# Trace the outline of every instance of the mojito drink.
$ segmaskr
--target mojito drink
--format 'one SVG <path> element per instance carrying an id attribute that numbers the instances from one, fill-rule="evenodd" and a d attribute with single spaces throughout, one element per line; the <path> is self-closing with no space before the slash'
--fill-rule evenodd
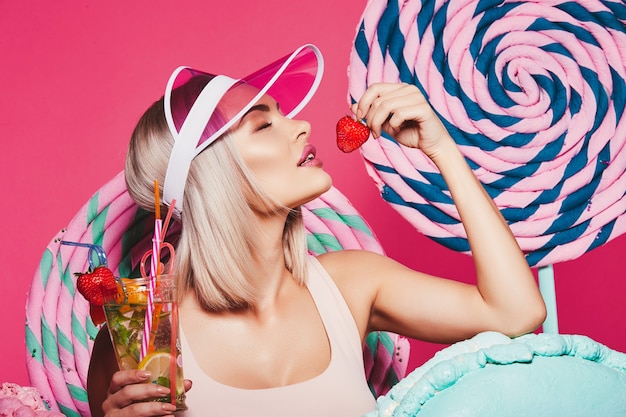
<path id="1" fill-rule="evenodd" d="M 175 393 L 175 398 L 168 397 L 155 399 L 155 401 L 170 402 L 177 406 L 177 411 L 186 409 L 183 383 L 182 358 L 178 333 L 178 319 L 174 276 L 166 275 L 157 277 L 157 284 L 153 293 L 153 302 L 152 325 L 146 352 L 142 356 L 142 340 L 144 336 L 144 326 L 149 299 L 148 294 L 148 278 L 123 278 L 118 281 L 119 289 L 117 299 L 106 302 L 104 306 L 108 328 L 115 350 L 120 369 L 138 369 L 151 371 L 151 382 L 170 388 L 171 393 Z"/>

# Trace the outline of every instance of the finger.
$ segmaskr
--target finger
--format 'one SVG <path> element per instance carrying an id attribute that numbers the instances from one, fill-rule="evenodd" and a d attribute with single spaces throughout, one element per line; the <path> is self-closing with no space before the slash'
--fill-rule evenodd
<path id="1" fill-rule="evenodd" d="M 186 379 L 183 381 L 185 393 L 186 392 L 190 390 L 192 386 L 192 381 L 190 380 Z"/>
<path id="2" fill-rule="evenodd" d="M 137 417 L 160 416 L 172 416 L 176 409 L 176 406 L 168 402 L 147 401 L 149 402 L 140 402 L 132 404 L 122 409 L 113 409 L 105 410 L 105 417 Z M 103 405 L 103 411 L 104 409 L 104 403 Z"/>
<path id="3" fill-rule="evenodd" d="M 382 130 L 385 126 L 398 128 L 406 121 L 419 116 L 420 114 L 417 110 L 423 110 L 419 107 L 425 102 L 422 95 L 415 89 L 406 89 L 396 90 L 386 95 L 380 96 L 373 101 L 365 117 L 375 137 L 380 137 Z M 389 134 L 393 132 L 388 130 Z"/>
<path id="4" fill-rule="evenodd" d="M 392 83 L 376 83 L 369 86 L 365 92 L 361 97 L 352 111 L 356 114 L 357 118 L 361 119 L 365 117 L 374 101 L 381 96 L 389 94 L 404 87 L 404 84 Z"/>
<path id="5" fill-rule="evenodd" d="M 153 401 L 154 400 L 162 400 L 166 398 L 170 392 L 169 388 L 151 383 L 129 384 L 113 394 L 109 395 L 102 405 L 102 408 L 105 413 L 117 410 L 135 410 L 135 414 L 127 414 L 130 415 L 162 415 L 171 413 L 175 410 L 175 406 L 171 407 L 171 404 L 163 402 Z M 168 408 L 164 406 L 169 404 Z"/>
<path id="6" fill-rule="evenodd" d="M 156 399 L 162 399 L 168 396 L 170 391 L 169 388 L 161 386 L 157 384 L 149 383 L 137 384 L 129 385 L 108 396 L 106 400 L 103 403 L 103 409 L 116 409 L 121 409 L 134 403 Z"/>
<path id="7" fill-rule="evenodd" d="M 392 130 L 385 129 L 389 134 L 398 130 L 406 121 L 414 119 L 420 115 L 423 110 L 430 109 L 430 107 L 424 108 L 422 104 L 427 104 L 425 97 L 422 94 L 414 85 L 402 84 L 398 88 L 390 90 L 386 94 L 378 96 L 370 105 L 368 112 L 365 117 L 375 137 L 380 136 L 384 126 L 396 128 Z M 420 112 L 416 112 L 419 108 Z"/>
<path id="8" fill-rule="evenodd" d="M 425 122 L 435 117 L 428 103 L 412 103 L 411 105 L 405 106 L 399 105 L 395 107 L 393 113 L 383 122 L 383 129 L 392 134 L 407 126 L 407 122 L 414 122 L 411 125 Z"/>
<path id="9" fill-rule="evenodd" d="M 148 381 L 151 375 L 150 372 L 137 370 L 122 370 L 114 373 L 109 385 L 109 392 L 114 393 L 126 386 L 132 384 L 142 383 Z"/>

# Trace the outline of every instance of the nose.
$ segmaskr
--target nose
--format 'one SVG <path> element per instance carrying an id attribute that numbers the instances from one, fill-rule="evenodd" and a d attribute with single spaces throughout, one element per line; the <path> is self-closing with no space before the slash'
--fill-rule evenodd
<path id="1" fill-rule="evenodd" d="M 311 131 L 311 125 L 308 121 L 302 120 L 292 119 L 293 126 L 294 132 L 293 136 L 296 141 L 304 140 L 306 142 L 310 135 Z"/>

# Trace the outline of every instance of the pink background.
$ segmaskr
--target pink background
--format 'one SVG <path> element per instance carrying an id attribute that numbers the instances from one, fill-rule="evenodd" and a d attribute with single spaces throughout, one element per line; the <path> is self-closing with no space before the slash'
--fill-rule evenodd
<path id="1" fill-rule="evenodd" d="M 305 1 L 288 0 L 223 2 L 195 1 L 180 2 L 151 0 L 95 2 L 62 0 L 37 9 L 28 2 L 0 2 L 0 125 L 3 147 L 0 156 L 2 203 L 0 257 L 4 270 L 0 284 L 5 313 L 1 315 L 0 381 L 29 384 L 25 364 L 24 311 L 28 288 L 46 245 L 97 189 L 122 170 L 127 141 L 139 114 L 161 94 L 170 72 L 181 64 L 240 77 L 252 71 L 255 67 L 308 42 L 318 44 L 326 57 L 326 74 L 318 93 L 301 117 L 309 119 L 314 126 L 312 139 L 336 184 L 368 221 L 390 256 L 425 272 L 468 281 L 473 280 L 472 259 L 444 248 L 417 233 L 398 214 L 381 200 L 357 153 L 344 155 L 334 145 L 334 124 L 346 111 L 348 53 L 366 1 L 325 0 Z M 622 269 L 626 237 L 621 237 L 577 260 L 555 265 L 561 333 L 585 334 L 617 350 L 626 351 L 626 296 Z M 414 342 L 410 370 L 427 359 L 442 346 Z"/>

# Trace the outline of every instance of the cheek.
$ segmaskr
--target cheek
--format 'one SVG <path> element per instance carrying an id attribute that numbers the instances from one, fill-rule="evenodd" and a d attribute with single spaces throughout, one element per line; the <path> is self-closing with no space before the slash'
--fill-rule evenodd
<path id="1" fill-rule="evenodd" d="M 256 176 L 261 178 L 270 174 L 278 168 L 275 160 L 271 158 L 267 155 L 260 155 L 259 154 L 252 156 L 244 157 L 244 161 L 251 172 Z"/>
<path id="2" fill-rule="evenodd" d="M 279 172 L 283 172 L 288 167 L 289 161 L 288 156 L 268 147 L 258 146 L 253 146 L 248 148 L 242 154 L 244 161 L 249 169 L 255 174 L 261 177 L 267 175 L 273 175 Z"/>
<path id="3" fill-rule="evenodd" d="M 294 188 L 292 183 L 296 173 L 291 171 L 287 162 L 289 158 L 281 157 L 275 157 L 256 158 L 250 161 L 247 167 L 265 192 L 282 202 L 285 191 Z"/>

